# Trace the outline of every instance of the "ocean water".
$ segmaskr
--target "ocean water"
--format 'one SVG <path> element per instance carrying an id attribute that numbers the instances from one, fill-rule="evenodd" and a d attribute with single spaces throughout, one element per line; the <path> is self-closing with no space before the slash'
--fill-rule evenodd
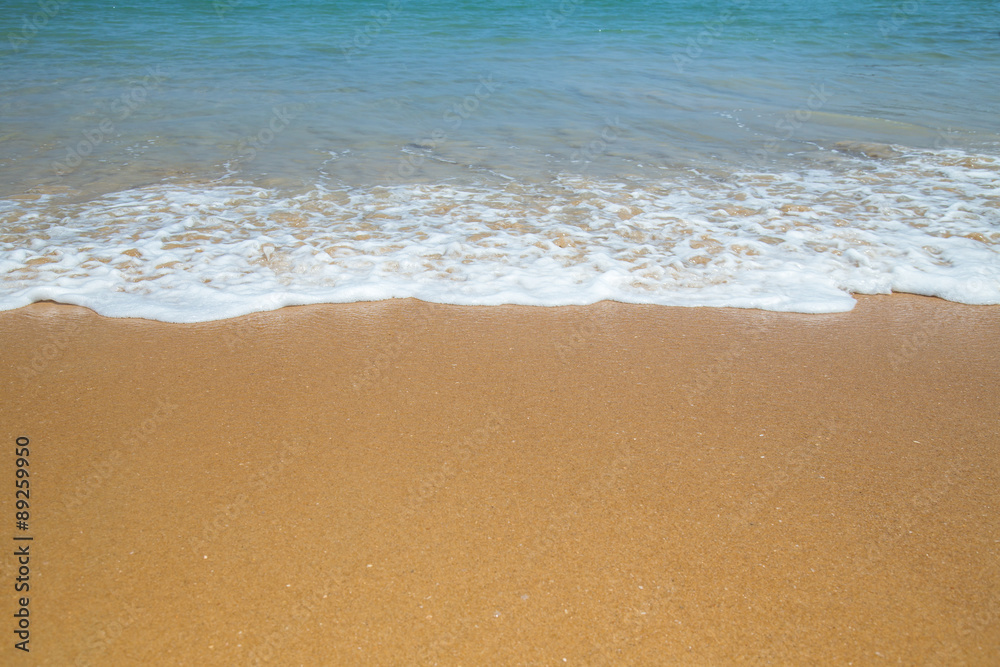
<path id="1" fill-rule="evenodd" d="M 616 1 L 604 0 L 480 1 L 6 0 L 0 8 L 0 310 L 46 299 L 87 306 L 105 315 L 185 322 L 217 319 L 294 304 L 414 297 L 441 303 L 563 305 L 610 299 L 653 304 L 728 306 L 807 312 L 849 311 L 856 295 L 907 291 L 972 304 L 1000 304 L 1000 3 L 977 0 L 850 0 Z"/>

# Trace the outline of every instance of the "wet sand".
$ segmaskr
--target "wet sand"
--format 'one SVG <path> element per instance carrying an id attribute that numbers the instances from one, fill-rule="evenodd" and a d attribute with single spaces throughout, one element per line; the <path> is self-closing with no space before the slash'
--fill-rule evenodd
<path id="1" fill-rule="evenodd" d="M 45 303 L 1 314 L 3 463 L 5 533 L 2 664 L 234 664 L 1000 664 L 1000 307 L 970 307 L 925 297 L 863 297 L 852 313 L 819 315 L 604 304 L 562 308 L 436 306 L 411 300 L 293 308 L 193 326 L 103 318 L 85 309 Z M 17 610 L 15 536 L 30 536 L 30 655 L 14 649 Z M 30 529 L 18 532 L 14 520 L 15 438 L 30 438 Z"/>

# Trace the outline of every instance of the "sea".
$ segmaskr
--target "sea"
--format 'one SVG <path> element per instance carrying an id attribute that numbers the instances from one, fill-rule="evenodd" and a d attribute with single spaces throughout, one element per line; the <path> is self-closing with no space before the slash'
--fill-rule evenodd
<path id="1" fill-rule="evenodd" d="M 1000 304 L 1000 2 L 981 0 L 531 0 L 5 0 L 0 7 L 0 310 L 46 300 L 85 306 L 103 315 L 180 322 L 217 320 L 290 305 L 412 298 L 447 304 L 560 306 L 610 300 L 646 304 L 753 308 L 808 313 L 847 312 L 858 294 L 915 293 L 968 304 Z"/>

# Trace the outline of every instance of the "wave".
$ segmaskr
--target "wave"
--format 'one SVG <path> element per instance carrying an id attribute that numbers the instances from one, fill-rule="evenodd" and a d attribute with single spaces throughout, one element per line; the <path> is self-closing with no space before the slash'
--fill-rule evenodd
<path id="1" fill-rule="evenodd" d="M 413 297 L 432 302 L 473 305 L 518 304 L 542 306 L 586 304 L 604 300 L 682 306 L 725 306 L 814 313 L 851 310 L 854 294 L 910 292 L 971 304 L 1000 304 L 1000 159 L 952 150 L 914 150 L 895 146 L 881 151 L 849 149 L 828 167 L 712 176 L 692 170 L 669 181 L 562 177 L 549 184 L 413 185 L 340 189 L 320 186 L 294 195 L 251 185 L 161 184 L 109 194 L 87 202 L 73 202 L 57 194 L 0 201 L 0 310 L 44 300 L 80 305 L 112 317 L 137 317 L 172 322 L 209 321 L 292 305 Z"/>

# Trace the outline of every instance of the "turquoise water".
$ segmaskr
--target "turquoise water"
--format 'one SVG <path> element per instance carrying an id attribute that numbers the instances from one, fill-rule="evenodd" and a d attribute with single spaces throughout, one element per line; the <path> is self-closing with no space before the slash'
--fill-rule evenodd
<path id="1" fill-rule="evenodd" d="M 824 274 L 815 299 L 709 298 L 706 288 L 744 285 L 762 266 L 741 265 L 729 249 L 701 264 L 676 251 L 686 233 L 721 237 L 735 229 L 711 227 L 718 200 L 749 196 L 766 229 L 767 212 L 788 205 L 804 207 L 835 226 L 895 225 L 921 215 L 952 225 L 955 209 L 970 211 L 969 229 L 947 227 L 947 237 L 977 234 L 982 238 L 960 271 L 986 282 L 962 297 L 954 286 L 940 289 L 960 300 L 995 302 L 1000 292 L 996 262 L 978 251 L 997 248 L 996 160 L 1000 147 L 1000 3 L 979 1 L 719 2 L 406 2 L 111 2 L 8 0 L 0 11 L 0 197 L 5 198 L 9 307 L 39 297 L 32 289 L 55 278 L 66 288 L 49 298 L 84 301 L 100 310 L 122 314 L 71 274 L 97 275 L 68 253 L 115 254 L 114 224 L 103 224 L 97 246 L 93 223 L 117 209 L 190 195 L 215 200 L 197 224 L 217 229 L 223 215 L 232 233 L 206 233 L 203 244 L 254 243 L 225 197 L 252 195 L 327 214 L 270 232 L 256 247 L 321 248 L 316 233 L 349 224 L 350 209 L 331 217 L 327 203 L 348 197 L 362 214 L 386 192 L 400 204 L 387 214 L 403 228 L 362 253 L 378 257 L 421 238 L 406 235 L 406 221 L 424 226 L 448 196 L 469 218 L 503 209 L 511 225 L 527 219 L 544 239 L 566 234 L 558 225 L 594 228 L 592 216 L 606 213 L 656 232 L 665 217 L 688 217 L 649 250 L 661 266 L 684 265 L 683 279 L 665 275 L 631 293 L 622 285 L 598 289 L 579 276 L 568 278 L 558 298 L 534 294 L 548 274 L 536 265 L 514 283 L 458 295 L 433 278 L 447 266 L 390 276 L 353 269 L 323 278 L 326 292 L 297 274 L 298 263 L 267 276 L 248 254 L 239 283 L 252 293 L 226 314 L 263 308 L 255 298 L 285 290 L 273 303 L 415 295 L 442 301 L 564 303 L 607 298 L 667 303 L 684 290 L 684 303 L 806 309 L 838 309 L 827 292 L 916 289 L 898 281 L 898 258 L 925 243 L 880 237 L 894 258 L 882 268 L 886 280 Z M 872 172 L 886 198 L 905 191 L 912 205 L 873 220 L 862 199 L 873 196 Z M 151 234 L 188 219 L 169 207 L 129 235 Z M 600 255 L 603 235 L 590 229 L 575 246 Z M 795 254 L 767 266 L 793 275 L 807 258 Z M 47 225 L 79 231 L 44 240 L 32 232 Z M 771 178 L 786 184 L 754 190 L 739 178 Z M 809 184 L 825 183 L 844 197 L 836 206 Z M 482 264 L 484 253 L 466 248 L 457 263 Z M 190 253 L 173 259 L 191 273 L 203 271 Z M 452 224 L 437 214 L 450 243 L 464 243 Z M 133 295 L 155 301 L 169 289 L 147 287 Z M 544 227 L 544 212 L 580 210 Z M 528 271 L 520 250 L 500 263 Z M 322 242 L 350 246 L 359 230 L 345 227 L 343 239 Z M 836 246 L 822 229 L 808 247 Z M 711 203 L 700 209 L 677 198 L 684 193 Z M 604 250 L 618 258 L 624 250 L 615 237 Z M 265 216 L 263 209 L 245 209 L 248 223 Z M 346 282 L 366 285 L 357 292 L 337 292 Z M 495 268 L 464 278 L 488 282 Z M 125 279 L 105 288 L 134 293 Z M 448 249 L 427 246 L 425 255 L 433 260 Z M 38 256 L 15 254 L 33 242 Z M 756 242 L 752 235 L 733 239 L 735 246 Z M 39 264 L 66 269 L 43 276 Z M 926 272 L 917 261 L 902 268 Z"/>

